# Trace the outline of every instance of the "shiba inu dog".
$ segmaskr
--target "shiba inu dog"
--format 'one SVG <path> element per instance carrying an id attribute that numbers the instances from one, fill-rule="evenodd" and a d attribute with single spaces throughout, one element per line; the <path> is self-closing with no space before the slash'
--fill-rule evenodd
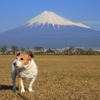
<path id="1" fill-rule="evenodd" d="M 16 90 L 16 76 L 18 75 L 20 77 L 21 81 L 20 82 L 21 88 L 21 92 L 25 92 L 24 84 L 23 83 L 24 78 L 25 79 L 29 81 L 29 84 L 28 91 L 31 91 L 29 92 L 33 91 L 32 86 L 36 78 L 38 71 L 37 70 L 37 66 L 34 60 L 33 59 L 33 54 L 30 52 L 25 53 L 21 52 L 20 52 L 16 55 L 16 59 L 13 61 L 12 66 L 11 73 L 13 85 L 13 90 Z"/>

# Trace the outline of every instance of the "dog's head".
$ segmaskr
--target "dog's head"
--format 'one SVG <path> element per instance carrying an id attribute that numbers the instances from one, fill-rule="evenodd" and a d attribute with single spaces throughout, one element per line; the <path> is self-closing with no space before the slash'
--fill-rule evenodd
<path id="1" fill-rule="evenodd" d="M 16 58 L 13 63 L 14 66 L 18 68 L 24 67 L 24 66 L 29 64 L 30 61 L 33 57 L 32 51 L 31 53 L 30 51 L 25 53 L 21 52 L 18 52 L 16 56 Z"/>

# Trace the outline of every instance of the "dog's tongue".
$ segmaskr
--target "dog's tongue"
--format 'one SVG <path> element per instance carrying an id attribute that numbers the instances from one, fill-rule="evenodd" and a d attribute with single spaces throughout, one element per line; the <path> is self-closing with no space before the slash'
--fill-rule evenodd
<path id="1" fill-rule="evenodd" d="M 25 69 L 25 67 L 21 67 L 23 68 L 19 68 L 18 75 L 19 76 L 21 76 L 21 71 L 22 73 Z"/>
<path id="2" fill-rule="evenodd" d="M 22 76 L 20 74 L 20 70 L 18 73 L 18 76 Z"/>

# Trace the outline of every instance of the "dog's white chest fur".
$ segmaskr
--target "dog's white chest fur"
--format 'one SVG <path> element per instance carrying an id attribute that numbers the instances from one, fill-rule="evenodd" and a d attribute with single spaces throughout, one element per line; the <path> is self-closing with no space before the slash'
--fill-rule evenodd
<path id="1" fill-rule="evenodd" d="M 30 78 L 33 79 L 31 78 L 35 78 L 34 77 L 37 73 L 37 67 L 33 59 L 31 59 L 30 64 L 26 66 L 26 69 L 21 71 L 20 74 L 21 77 L 24 78 L 28 78 L 26 79 Z"/>

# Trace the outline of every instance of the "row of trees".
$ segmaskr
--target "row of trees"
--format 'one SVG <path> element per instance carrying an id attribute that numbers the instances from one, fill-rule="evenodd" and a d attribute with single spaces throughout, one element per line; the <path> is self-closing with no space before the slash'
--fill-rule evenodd
<path id="1" fill-rule="evenodd" d="M 8 48 L 8 47 L 4 45 L 4 47 L 3 45 L 0 49 L 0 53 L 3 54 L 14 54 L 18 51 L 19 51 L 18 47 L 14 45 L 10 48 Z"/>
<path id="2" fill-rule="evenodd" d="M 62 49 L 46 49 L 46 50 L 42 47 L 37 47 L 33 48 L 35 49 L 35 52 L 33 53 L 38 54 L 58 54 L 71 55 L 100 55 L 100 51 L 99 50 L 95 50 L 91 48 L 88 49 L 80 48 L 74 46 L 70 46 L 70 47 Z"/>
<path id="3" fill-rule="evenodd" d="M 90 48 L 88 49 L 80 48 L 73 46 L 67 47 L 69 48 L 59 49 L 45 49 L 44 47 L 40 46 L 35 47 L 32 49 L 22 48 L 20 49 L 16 46 L 14 45 L 10 48 L 9 48 L 6 46 L 2 46 L 0 49 L 0 53 L 3 54 L 16 54 L 16 52 L 21 51 L 29 51 L 29 50 L 33 52 L 35 54 L 56 54 L 61 55 L 59 54 L 68 55 L 100 55 L 100 51 L 98 50 L 94 50 Z"/>

